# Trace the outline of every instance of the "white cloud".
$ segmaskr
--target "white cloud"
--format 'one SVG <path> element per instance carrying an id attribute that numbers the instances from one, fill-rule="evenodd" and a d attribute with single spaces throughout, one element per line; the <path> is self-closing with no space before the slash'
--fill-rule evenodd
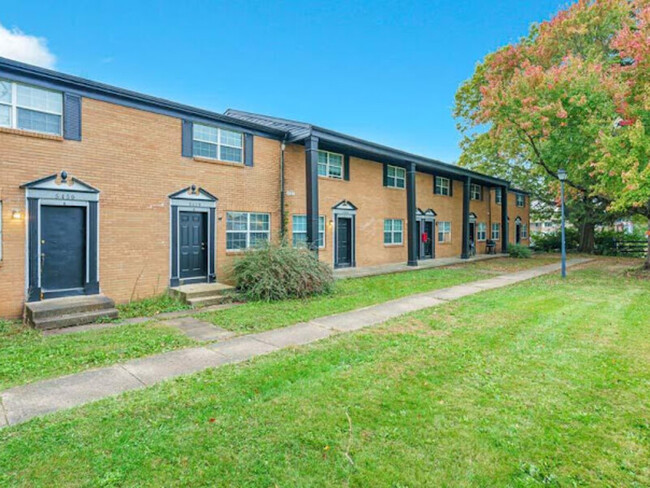
<path id="1" fill-rule="evenodd" d="M 46 39 L 25 34 L 17 28 L 9 29 L 0 24 L 0 56 L 27 63 L 47 68 L 53 68 L 57 59 L 48 49 Z"/>

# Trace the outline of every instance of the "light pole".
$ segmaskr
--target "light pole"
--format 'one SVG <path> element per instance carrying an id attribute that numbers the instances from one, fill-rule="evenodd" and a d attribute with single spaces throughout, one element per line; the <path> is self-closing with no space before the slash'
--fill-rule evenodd
<path id="1" fill-rule="evenodd" d="M 559 169 L 557 174 L 559 179 L 561 183 L 561 274 L 562 278 L 566 278 L 566 252 L 565 229 L 565 206 L 564 187 L 564 183 L 567 177 L 567 172 L 563 169 Z"/>

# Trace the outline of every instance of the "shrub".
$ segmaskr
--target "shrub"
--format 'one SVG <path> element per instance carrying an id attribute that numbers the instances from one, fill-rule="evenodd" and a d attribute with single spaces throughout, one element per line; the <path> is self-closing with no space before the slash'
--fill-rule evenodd
<path id="1" fill-rule="evenodd" d="M 555 232 L 544 234 L 537 233 L 532 235 L 531 240 L 536 251 L 545 252 L 559 252 L 561 249 L 561 229 Z M 579 245 L 579 234 L 576 228 L 570 227 L 566 227 L 566 247 L 568 251 L 577 249 Z"/>
<path id="2" fill-rule="evenodd" d="M 508 252 L 510 257 L 515 258 L 531 258 L 532 253 L 529 247 L 517 244 L 510 244 L 508 247 Z"/>
<path id="3" fill-rule="evenodd" d="M 302 298 L 331 291 L 334 281 L 331 268 L 317 259 L 314 253 L 305 248 L 294 248 L 285 243 L 280 244 L 270 244 L 245 252 L 243 256 L 234 263 L 233 274 L 238 289 L 247 299 L 268 301 L 292 298 Z"/>

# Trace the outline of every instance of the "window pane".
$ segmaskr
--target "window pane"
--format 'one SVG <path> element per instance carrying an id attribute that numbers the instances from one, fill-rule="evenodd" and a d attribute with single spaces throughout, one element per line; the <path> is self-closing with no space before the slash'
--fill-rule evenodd
<path id="1" fill-rule="evenodd" d="M 270 224 L 270 218 L 268 214 L 250 213 L 250 231 L 268 231 L 270 227 L 269 222 Z"/>
<path id="2" fill-rule="evenodd" d="M 330 162 L 329 171 L 329 176 L 340 178 L 342 175 L 342 170 L 341 166 L 333 166 Z"/>
<path id="3" fill-rule="evenodd" d="M 246 248 L 246 233 L 240 232 L 228 232 L 226 236 L 227 238 L 227 250 L 237 250 Z"/>
<path id="4" fill-rule="evenodd" d="M 391 244 L 392 242 L 392 233 L 390 232 L 384 232 L 384 243 L 387 244 Z"/>
<path id="5" fill-rule="evenodd" d="M 327 167 L 326 163 L 321 163 L 319 160 L 318 167 L 318 175 L 321 176 L 327 176 Z"/>
<path id="6" fill-rule="evenodd" d="M 262 244 L 266 242 L 268 242 L 268 233 L 251 233 L 250 236 L 250 247 L 254 247 Z"/>
<path id="7" fill-rule="evenodd" d="M 220 132 L 220 140 L 221 144 L 223 144 L 240 148 L 242 147 L 242 133 L 221 129 Z"/>
<path id="8" fill-rule="evenodd" d="M 298 247 L 304 245 L 306 245 L 306 232 L 302 232 L 296 233 L 294 230 L 293 239 L 293 245 L 294 247 Z"/>
<path id="9" fill-rule="evenodd" d="M 11 86 L 12 86 L 10 82 L 6 81 L 0 81 L 0 103 L 4 103 L 11 104 L 12 100 Z"/>
<path id="10" fill-rule="evenodd" d="M 343 157 L 339 154 L 334 154 L 330 153 L 329 156 L 329 162 L 330 166 L 334 165 L 340 167 L 342 164 Z"/>
<path id="11" fill-rule="evenodd" d="M 325 218 L 324 216 L 320 216 L 319 219 L 319 232 L 324 232 L 325 230 Z"/>
<path id="12" fill-rule="evenodd" d="M 54 92 L 20 84 L 17 84 L 17 104 L 21 107 L 37 110 L 52 112 L 60 115 L 62 112 L 62 94 L 58 92 Z"/>
<path id="13" fill-rule="evenodd" d="M 193 136 L 194 140 L 199 140 L 216 144 L 218 140 L 217 138 L 218 132 L 216 128 L 199 124 L 193 124 Z"/>
<path id="14" fill-rule="evenodd" d="M 302 215 L 294 215 L 293 218 L 293 222 L 292 226 L 293 232 L 306 232 L 307 225 L 306 224 L 306 216 Z"/>
<path id="15" fill-rule="evenodd" d="M 59 115 L 55 115 L 23 109 L 18 109 L 18 113 L 17 128 L 51 134 L 60 134 L 61 116 Z"/>
<path id="16" fill-rule="evenodd" d="M 394 178 L 395 174 L 395 167 L 391 166 L 388 166 L 387 169 L 387 176 L 390 178 Z"/>
<path id="17" fill-rule="evenodd" d="M 227 212 L 227 231 L 234 230 L 247 230 L 247 214 L 242 212 Z"/>
<path id="18" fill-rule="evenodd" d="M 319 164 L 326 164 L 327 162 L 327 153 L 323 151 L 318 151 L 318 160 Z"/>
<path id="19" fill-rule="evenodd" d="M 8 106 L 4 105 L 0 105 L 0 126 L 9 127 L 11 124 L 11 108 Z"/>
<path id="20" fill-rule="evenodd" d="M 388 231 L 388 232 L 392 230 L 392 225 L 390 220 L 386 219 L 385 221 L 384 219 L 384 231 Z"/>
<path id="21" fill-rule="evenodd" d="M 396 186 L 394 177 L 389 174 L 388 176 L 387 174 L 387 186 L 392 187 Z"/>
<path id="22" fill-rule="evenodd" d="M 237 162 L 242 162 L 242 149 L 234 148 L 226 146 L 221 146 L 220 151 L 220 158 L 222 161 Z"/>
<path id="23" fill-rule="evenodd" d="M 402 231 L 402 228 L 403 224 L 402 220 L 394 220 L 393 223 L 393 229 L 396 231 Z"/>
<path id="24" fill-rule="evenodd" d="M 208 143 L 195 140 L 193 143 L 193 155 L 196 156 L 206 157 L 208 158 L 217 159 L 217 145 L 215 144 Z"/>
<path id="25" fill-rule="evenodd" d="M 405 188 L 405 180 L 403 179 L 398 179 L 396 180 L 396 184 L 395 186 L 399 188 Z"/>

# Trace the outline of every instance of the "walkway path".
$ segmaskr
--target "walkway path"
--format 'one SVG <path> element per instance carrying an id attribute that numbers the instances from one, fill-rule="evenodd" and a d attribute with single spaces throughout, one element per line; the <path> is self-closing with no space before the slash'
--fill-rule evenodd
<path id="1" fill-rule="evenodd" d="M 111 366 L 13 388 L 0 393 L 0 426 L 19 424 L 37 416 L 76 406 L 127 391 L 146 387 L 177 376 L 197 372 L 209 368 L 242 361 L 288 347 L 311 343 L 336 334 L 352 331 L 384 322 L 399 315 L 435 306 L 486 290 L 499 288 L 557 271 L 560 267 L 559 263 L 539 267 L 470 283 L 413 295 L 372 306 L 260 333 L 251 334 L 204 346 L 179 350 L 138 359 Z M 573 259 L 568 262 L 568 266 L 584 263 L 591 259 Z"/>

